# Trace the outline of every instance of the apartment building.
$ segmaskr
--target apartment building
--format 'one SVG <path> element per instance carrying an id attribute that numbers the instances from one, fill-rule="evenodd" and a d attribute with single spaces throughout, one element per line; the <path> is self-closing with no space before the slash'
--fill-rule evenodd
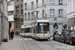
<path id="1" fill-rule="evenodd" d="M 8 39 L 8 17 L 7 4 L 7 0 L 0 0 L 0 42 L 1 42 L 5 39 L 9 40 Z"/>
<path id="2" fill-rule="evenodd" d="M 24 12 L 24 18 L 23 16 L 24 20 L 24 25 L 25 25 L 32 22 L 36 20 L 41 20 L 41 19 L 45 20 L 43 19 L 51 21 L 50 22 L 50 33 L 52 37 L 55 30 L 53 27 L 54 23 L 57 22 L 58 26 L 58 27 L 57 31 L 61 32 L 63 28 L 63 25 L 66 24 L 67 24 L 67 0 L 23 0 Z M 53 20 L 56 18 L 56 21 Z"/>
<path id="3" fill-rule="evenodd" d="M 20 34 L 21 26 L 23 23 L 23 0 L 14 0 L 14 23 L 15 21 L 14 26 L 14 30 L 15 34 L 19 35 Z"/>
<path id="4" fill-rule="evenodd" d="M 10 31 L 13 30 L 14 32 L 14 0 L 7 0 L 8 2 L 8 22 L 9 20 L 8 25 L 9 27 L 9 21 L 11 24 Z"/>
<path id="5" fill-rule="evenodd" d="M 75 0 L 67 0 L 67 5 L 68 3 L 67 8 L 67 19 L 68 29 L 73 30 L 75 30 L 75 5 L 74 7 L 75 3 Z"/>

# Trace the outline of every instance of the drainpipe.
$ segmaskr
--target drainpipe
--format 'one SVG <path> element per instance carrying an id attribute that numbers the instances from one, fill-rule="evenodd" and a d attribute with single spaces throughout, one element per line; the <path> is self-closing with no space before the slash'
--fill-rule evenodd
<path id="1" fill-rule="evenodd" d="M 1 0 L 0 1 L 0 45 L 1 43 Z"/>

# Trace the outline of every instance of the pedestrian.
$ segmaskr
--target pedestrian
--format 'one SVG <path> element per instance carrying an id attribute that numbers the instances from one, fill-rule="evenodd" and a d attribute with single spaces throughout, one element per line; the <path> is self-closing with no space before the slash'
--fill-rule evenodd
<path id="1" fill-rule="evenodd" d="M 53 35 L 53 38 L 54 36 L 57 32 L 56 30 Z"/>
<path id="2" fill-rule="evenodd" d="M 9 41 L 11 38 L 11 32 L 10 30 L 9 37 Z"/>
<path id="3" fill-rule="evenodd" d="M 13 29 L 11 32 L 11 39 L 13 39 L 14 35 Z"/>

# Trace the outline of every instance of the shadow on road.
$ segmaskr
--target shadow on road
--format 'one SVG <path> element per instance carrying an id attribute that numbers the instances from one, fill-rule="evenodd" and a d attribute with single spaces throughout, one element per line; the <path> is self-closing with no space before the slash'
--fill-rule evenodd
<path id="1" fill-rule="evenodd" d="M 34 39 L 37 41 L 50 41 L 47 39 Z"/>

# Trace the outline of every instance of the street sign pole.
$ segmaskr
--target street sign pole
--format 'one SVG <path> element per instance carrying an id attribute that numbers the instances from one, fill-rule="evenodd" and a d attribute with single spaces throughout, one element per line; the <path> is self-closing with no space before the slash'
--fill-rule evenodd
<path id="1" fill-rule="evenodd" d="M 55 16 L 53 20 L 54 22 L 54 26 L 56 22 L 57 24 L 57 18 Z M 53 25 L 54 31 L 54 32 L 57 31 L 56 27 L 55 29 Z"/>

